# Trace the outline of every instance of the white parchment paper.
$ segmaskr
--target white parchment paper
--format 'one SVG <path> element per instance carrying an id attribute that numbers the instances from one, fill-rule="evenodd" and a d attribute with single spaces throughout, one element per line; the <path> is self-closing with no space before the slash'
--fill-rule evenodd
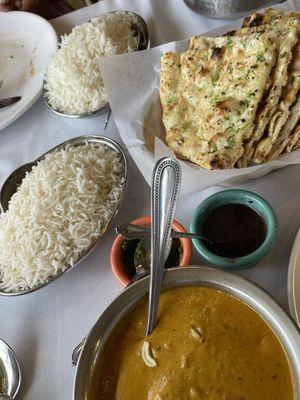
<path id="1" fill-rule="evenodd" d="M 175 156 L 165 142 L 165 132 L 162 122 L 161 108 L 159 98 L 160 57 L 162 53 L 169 51 L 184 51 L 187 47 L 187 40 L 169 43 L 144 51 L 119 56 L 100 58 L 100 65 L 105 87 L 108 93 L 110 103 L 115 122 L 122 138 L 138 167 L 146 180 L 150 184 L 154 164 L 157 159 L 164 156 Z M 300 163 L 300 150 L 291 153 L 282 155 L 278 160 L 264 164 L 241 169 L 219 170 L 210 171 L 188 162 L 179 160 L 183 171 L 182 188 L 182 195 L 200 191 L 209 186 L 235 184 L 251 179 L 263 176 L 273 170 L 293 164 Z M 212 32 L 208 35 L 215 36 L 240 27 L 240 21 Z"/>

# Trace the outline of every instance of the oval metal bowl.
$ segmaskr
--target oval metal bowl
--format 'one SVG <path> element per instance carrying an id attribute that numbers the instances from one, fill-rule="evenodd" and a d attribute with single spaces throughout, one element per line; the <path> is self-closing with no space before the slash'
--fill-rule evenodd
<path id="1" fill-rule="evenodd" d="M 149 49 L 150 45 L 150 37 L 148 28 L 146 23 L 143 18 L 139 15 L 133 12 L 129 11 L 117 10 L 119 11 L 111 11 L 106 14 L 127 14 L 133 17 L 136 22 L 135 22 L 133 27 L 136 31 L 138 39 L 137 51 Z M 54 109 L 50 104 L 46 95 L 47 91 L 45 88 L 45 80 L 43 80 L 43 98 L 47 106 L 51 111 L 57 115 L 64 117 L 73 118 L 86 118 L 90 117 L 107 112 L 110 108 L 109 103 L 107 103 L 99 109 L 94 111 L 80 114 L 70 114 Z"/>
<path id="2" fill-rule="evenodd" d="M 269 7 L 275 4 L 283 2 L 285 0 L 253 0 L 249 1 L 239 0 L 217 0 L 219 1 L 211 0 L 184 0 L 185 4 L 194 11 L 208 18 L 217 19 L 237 19 L 247 15 L 257 9 Z"/>
<path id="3" fill-rule="evenodd" d="M 300 399 L 300 337 L 299 332 L 291 319 L 269 294 L 253 283 L 237 275 L 203 266 L 192 266 L 188 267 L 168 269 L 164 273 L 163 289 L 165 290 L 176 287 L 185 286 L 197 286 L 210 287 L 228 293 L 248 305 L 264 319 L 276 334 L 284 349 L 289 362 L 294 382 L 295 394 L 295 399 Z M 137 303 L 143 297 L 149 292 L 149 275 L 124 290 L 106 309 L 95 324 L 85 340 L 78 360 L 73 392 L 73 400 L 82 400 L 88 398 L 88 394 L 91 389 L 93 374 L 101 362 L 101 355 L 111 335 L 121 322 Z M 76 365 L 76 356 L 74 360 Z"/>
<path id="4" fill-rule="evenodd" d="M 13 351 L 7 343 L 0 339 L 0 380 L 2 376 L 4 380 L 4 384 L 3 393 L 11 397 L 13 400 L 16 396 L 19 390 L 21 382 L 21 373 L 19 365 L 16 357 Z"/>
<path id="5" fill-rule="evenodd" d="M 30 293 L 46 286 L 73 268 L 83 260 L 90 252 L 107 229 L 119 210 L 122 202 L 127 185 L 128 169 L 127 159 L 124 152 L 117 142 L 104 136 L 96 135 L 83 135 L 85 136 L 76 137 L 62 143 L 49 150 L 33 162 L 25 164 L 13 171 L 3 184 L 0 193 L 0 203 L 2 212 L 5 212 L 8 208 L 8 204 L 11 197 L 16 191 L 22 180 L 25 176 L 26 172 L 31 170 L 32 166 L 42 159 L 48 154 L 54 151 L 63 149 L 68 145 L 79 146 L 87 142 L 101 144 L 113 149 L 119 153 L 124 165 L 124 181 L 122 194 L 121 194 L 118 205 L 102 230 L 89 247 L 79 258 L 75 263 L 64 271 L 51 278 L 48 282 L 41 284 L 29 289 L 13 292 L 7 292 L 1 289 L 0 290 L 0 295 L 7 296 L 16 296 Z"/>

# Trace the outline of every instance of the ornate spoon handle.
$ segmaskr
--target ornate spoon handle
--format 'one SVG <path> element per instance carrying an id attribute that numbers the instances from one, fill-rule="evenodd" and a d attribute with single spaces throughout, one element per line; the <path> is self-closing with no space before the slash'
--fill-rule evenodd
<path id="1" fill-rule="evenodd" d="M 147 324 L 146 335 L 150 334 L 156 325 L 160 293 L 162 282 L 164 266 L 167 255 L 167 244 L 170 238 L 171 229 L 174 217 L 177 200 L 180 187 L 181 177 L 181 169 L 177 161 L 172 158 L 168 157 L 161 159 L 156 163 L 153 174 L 151 196 L 151 218 L 152 222 L 151 231 L 151 267 L 150 286 L 148 312 L 148 320 Z"/>

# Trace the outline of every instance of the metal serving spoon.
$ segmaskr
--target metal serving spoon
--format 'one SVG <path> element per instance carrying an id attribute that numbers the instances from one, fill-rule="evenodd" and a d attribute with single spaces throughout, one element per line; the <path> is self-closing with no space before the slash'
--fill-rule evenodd
<path id="1" fill-rule="evenodd" d="M 141 239 L 146 238 L 151 236 L 151 227 L 141 226 L 129 223 L 124 223 L 119 225 L 115 228 L 116 232 L 127 240 Z M 188 239 L 197 238 L 207 242 L 212 243 L 211 239 L 205 237 L 198 233 L 182 232 L 171 230 L 170 237 L 173 238 L 190 238 Z"/>
<path id="2" fill-rule="evenodd" d="M 151 266 L 151 237 L 143 237 L 138 244 L 135 251 L 134 256 L 134 265 L 136 272 L 130 282 L 128 286 L 137 281 L 143 277 L 149 275 Z M 167 247 L 167 258 L 170 252 L 172 245 L 172 240 L 169 240 Z"/>
<path id="3" fill-rule="evenodd" d="M 156 326 L 160 293 L 162 283 L 164 267 L 167 256 L 168 244 L 176 206 L 181 180 L 181 170 L 180 166 L 176 160 L 170 157 L 159 159 L 155 166 L 152 179 L 151 198 L 151 258 L 150 281 L 148 312 L 148 316 L 146 332 L 146 337 L 150 334 Z"/>

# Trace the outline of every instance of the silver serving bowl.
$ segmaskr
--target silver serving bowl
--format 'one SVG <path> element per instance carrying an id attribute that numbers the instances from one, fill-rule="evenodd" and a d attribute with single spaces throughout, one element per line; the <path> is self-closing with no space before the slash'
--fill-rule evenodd
<path id="1" fill-rule="evenodd" d="M 21 382 L 21 373 L 19 365 L 16 357 L 13 351 L 7 344 L 7 343 L 0 339 L 0 379 L 3 378 L 4 384 L 3 394 L 8 396 L 8 399 L 14 399 L 18 392 Z M 0 389 L 0 399 L 2 393 Z"/>
<path id="2" fill-rule="evenodd" d="M 270 326 L 276 334 L 282 345 L 288 358 L 295 385 L 295 398 L 300 400 L 300 334 L 293 322 L 280 306 L 261 288 L 245 279 L 227 272 L 199 266 L 192 266 L 165 270 L 163 288 L 166 289 L 183 286 L 196 286 L 211 287 L 230 294 L 246 303 L 262 317 Z M 109 337 L 120 322 L 126 315 L 148 291 L 149 285 L 149 275 L 124 290 L 108 307 L 100 317 L 81 346 L 77 347 L 73 354 L 73 363 L 77 365 L 73 394 L 73 400 L 82 400 L 86 399 L 91 387 L 91 382 L 96 366 L 101 364 L 101 355 Z"/>
<path id="3" fill-rule="evenodd" d="M 66 272 L 69 271 L 81 262 L 91 251 L 99 240 L 103 235 L 118 212 L 120 208 L 127 186 L 128 168 L 127 159 L 124 152 L 120 146 L 113 140 L 104 136 L 96 135 L 85 135 L 83 136 L 75 137 L 58 145 L 51 149 L 34 161 L 23 165 L 14 170 L 6 180 L 3 185 L 0 192 L 0 204 L 2 212 L 5 212 L 8 208 L 9 201 L 11 197 L 16 191 L 27 171 L 29 172 L 36 163 L 44 158 L 48 154 L 58 150 L 64 149 L 68 145 L 78 146 L 87 142 L 101 144 L 113 149 L 119 153 L 124 164 L 124 181 L 123 190 L 118 205 L 102 230 L 89 247 L 79 258 L 74 264 L 61 273 L 54 276 L 49 281 L 29 289 L 15 292 L 7 292 L 1 289 L 0 290 L 0 295 L 7 296 L 13 296 L 26 294 L 41 289 L 61 276 Z"/>
<path id="4" fill-rule="evenodd" d="M 136 31 L 138 39 L 137 51 L 148 49 L 150 46 L 150 37 L 148 28 L 146 23 L 142 17 L 134 12 L 122 10 L 112 11 L 106 14 L 127 14 L 133 17 L 136 22 L 134 24 L 134 28 Z M 110 108 L 109 103 L 107 103 L 99 109 L 91 112 L 87 112 L 82 114 L 70 114 L 54 109 L 49 102 L 46 93 L 48 92 L 45 88 L 45 80 L 43 80 L 43 98 L 47 106 L 51 111 L 57 115 L 70 118 L 86 118 L 90 117 L 107 112 Z M 94 17 L 97 18 L 97 16 Z"/>
<path id="5" fill-rule="evenodd" d="M 240 18 L 247 15 L 253 11 L 261 8 L 268 7 L 277 3 L 283 2 L 285 0 L 253 0 L 249 1 L 241 0 L 184 0 L 187 6 L 198 13 L 204 16 L 209 18 L 220 19 L 235 19 Z"/>

